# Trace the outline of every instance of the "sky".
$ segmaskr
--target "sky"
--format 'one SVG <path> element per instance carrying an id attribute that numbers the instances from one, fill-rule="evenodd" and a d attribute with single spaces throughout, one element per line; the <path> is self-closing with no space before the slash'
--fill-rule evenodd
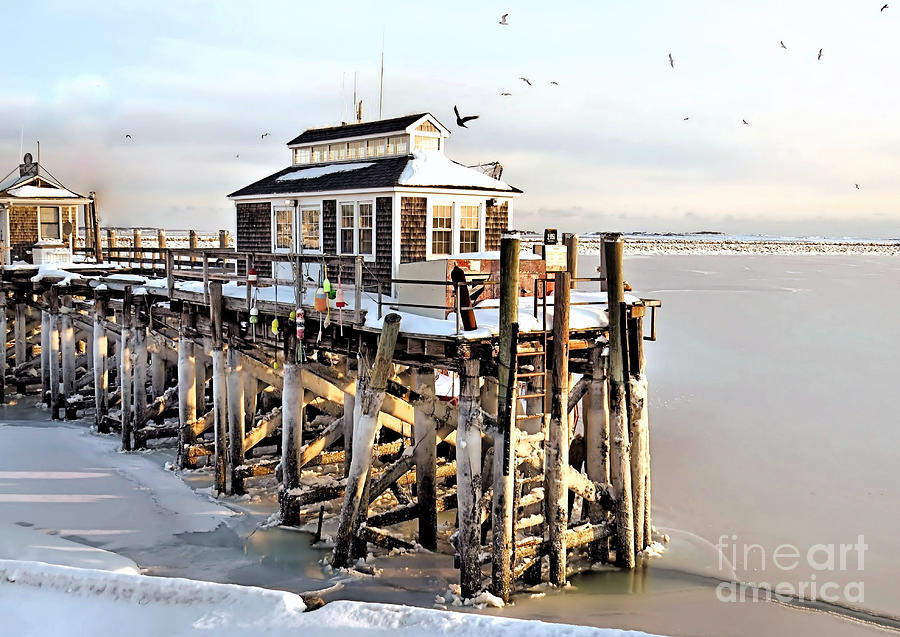
<path id="1" fill-rule="evenodd" d="M 20 145 L 33 154 L 40 139 L 42 165 L 78 192 L 96 191 L 103 224 L 211 230 L 234 227 L 234 212 L 227 194 L 290 164 L 286 142 L 308 127 L 335 125 L 351 116 L 354 73 L 366 120 L 377 118 L 379 68 L 383 37 L 385 61 L 383 116 L 430 111 L 452 130 L 446 154 L 464 164 L 501 161 L 504 180 L 526 191 L 515 207 L 515 228 L 537 230 L 551 223 L 562 231 L 718 231 L 748 233 L 884 237 L 900 237 L 900 36 L 900 4 L 879 12 L 883 1 L 789 0 L 596 0 L 592 2 L 331 2 L 136 1 L 117 8 L 107 1 L 35 1 L 4 7 L 3 84 L 0 101 L 0 178 L 20 161 Z M 454 126 L 453 104 L 463 113 L 481 115 L 465 129 Z M 507 12 L 509 27 L 497 22 Z"/>

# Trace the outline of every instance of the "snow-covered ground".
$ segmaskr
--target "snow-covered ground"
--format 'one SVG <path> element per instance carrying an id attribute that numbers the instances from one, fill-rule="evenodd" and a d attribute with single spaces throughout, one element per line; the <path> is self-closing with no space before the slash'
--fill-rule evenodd
<path id="1" fill-rule="evenodd" d="M 120 637 L 125 631 L 130 637 L 211 634 L 222 637 L 262 634 L 273 637 L 302 634 L 306 637 L 341 635 L 355 636 L 436 637 L 444 635 L 456 637 L 519 637 L 523 635 L 540 635 L 574 637 L 640 637 L 647 633 L 602 629 L 450 612 L 396 605 L 342 601 L 333 602 L 315 611 L 305 612 L 304 600 L 296 594 L 260 588 L 183 579 L 121 574 L 28 562 L 0 560 L 0 609 L 5 635 Z"/>

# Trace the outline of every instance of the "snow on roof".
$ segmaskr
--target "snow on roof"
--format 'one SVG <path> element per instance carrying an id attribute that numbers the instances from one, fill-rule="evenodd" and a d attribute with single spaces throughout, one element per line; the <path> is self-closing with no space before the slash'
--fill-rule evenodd
<path id="1" fill-rule="evenodd" d="M 473 187 L 500 190 L 514 190 L 511 186 L 502 181 L 490 177 L 477 170 L 463 166 L 447 158 L 440 150 L 416 150 L 398 180 L 399 185 L 418 186 L 448 186 Z"/>
<path id="2" fill-rule="evenodd" d="M 24 198 L 81 198 L 80 196 L 66 189 L 60 188 L 51 188 L 27 185 L 16 188 L 9 189 L 8 194 L 15 197 Z"/>
<path id="3" fill-rule="evenodd" d="M 277 177 L 276 181 L 292 181 L 306 179 L 311 179 L 334 173 L 346 172 L 371 167 L 374 162 L 358 162 L 354 163 L 348 163 L 327 165 L 296 170 Z"/>

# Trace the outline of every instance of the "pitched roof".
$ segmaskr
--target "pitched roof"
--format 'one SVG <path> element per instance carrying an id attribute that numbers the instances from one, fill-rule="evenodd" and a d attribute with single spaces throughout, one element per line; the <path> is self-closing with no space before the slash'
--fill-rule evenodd
<path id="1" fill-rule="evenodd" d="M 479 171 L 461 165 L 446 158 L 437 151 L 417 151 L 411 155 L 354 161 L 288 167 L 230 194 L 229 198 L 259 195 L 277 195 L 290 193 L 325 192 L 348 190 L 367 190 L 399 186 L 447 188 L 461 190 L 476 190 L 519 195 L 522 191 L 501 181 L 490 178 Z"/>
<path id="2" fill-rule="evenodd" d="M 38 174 L 24 175 L 18 175 L 18 168 L 0 182 L 0 198 L 7 199 L 62 199 L 83 200 L 87 198 L 82 195 L 68 189 L 44 170 L 41 165 Z"/>
<path id="3" fill-rule="evenodd" d="M 289 146 L 299 144 L 329 141 L 343 138 L 383 134 L 402 131 L 419 119 L 430 114 L 426 113 L 417 113 L 394 118 L 361 123 L 323 128 L 316 128 L 308 129 L 288 143 Z"/>

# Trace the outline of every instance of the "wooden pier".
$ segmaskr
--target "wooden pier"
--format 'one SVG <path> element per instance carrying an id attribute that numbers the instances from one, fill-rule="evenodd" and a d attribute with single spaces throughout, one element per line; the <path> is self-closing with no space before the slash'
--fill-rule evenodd
<path id="1" fill-rule="evenodd" d="M 50 407 L 53 419 L 93 417 L 98 432 L 118 434 L 124 451 L 166 441 L 176 447 L 178 470 L 209 463 L 218 493 L 241 494 L 260 477 L 277 475 L 282 525 L 321 522 L 325 502 L 338 512 L 332 565 L 345 568 L 366 555 L 368 543 L 389 549 L 453 550 L 464 598 L 487 589 L 507 602 L 517 587 L 542 581 L 563 586 L 568 576 L 599 561 L 633 569 L 652 540 L 648 400 L 643 341 L 655 339 L 657 301 L 625 296 L 621 236 L 607 235 L 601 277 L 577 280 L 573 266 L 535 282 L 532 325 L 520 325 L 520 317 L 533 309 L 520 302 L 519 238 L 503 236 L 499 278 L 482 283 L 499 288 L 498 330 L 466 330 L 463 315 L 485 310 L 466 305 L 465 283 L 447 281 L 453 300 L 447 330 L 421 330 L 412 310 L 390 296 L 397 281 L 374 280 L 361 256 L 237 253 L 223 236 L 219 248 L 170 248 L 161 230 L 154 245 L 145 247 L 137 234 L 128 246 L 119 247 L 115 235 L 108 235 L 104 263 L 83 263 L 68 276 L 23 266 L 2 268 L 1 321 L 7 344 L 0 381 L 0 397 L 34 393 Z M 309 287 L 303 272 L 310 261 L 339 275 L 339 303 L 321 299 L 322 281 Z M 609 319 L 587 327 L 571 327 L 569 309 L 590 304 L 602 306 Z M 603 278 L 606 291 L 592 300 L 573 301 L 571 294 Z M 336 465 L 343 468 L 310 485 L 302 474 Z M 448 546 L 440 536 L 438 519 L 453 520 L 458 524 Z M 438 395 L 436 377 L 459 381 L 451 396 Z M 570 255 L 577 255 L 577 241 L 570 239 Z"/>

